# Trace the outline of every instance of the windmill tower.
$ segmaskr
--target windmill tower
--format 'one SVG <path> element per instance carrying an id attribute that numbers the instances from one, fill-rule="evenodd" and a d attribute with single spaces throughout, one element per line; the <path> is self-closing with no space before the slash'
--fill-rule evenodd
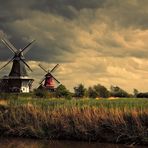
<path id="1" fill-rule="evenodd" d="M 46 72 L 45 76 L 43 78 L 40 82 L 40 84 L 39 88 L 45 88 L 51 91 L 54 91 L 55 89 L 55 83 L 56 81 L 59 85 L 61 83 L 51 74 L 58 68 L 59 64 L 55 65 L 52 69 L 53 70 L 46 70 L 40 63 L 39 66 L 44 72 Z"/>
<path id="2" fill-rule="evenodd" d="M 34 41 L 34 40 L 27 45 L 22 49 L 16 49 L 7 39 L 3 38 L 2 40 L 3 44 L 11 50 L 14 55 L 4 66 L 0 68 L 1 71 L 4 67 L 6 67 L 9 63 L 13 62 L 11 70 L 8 76 L 5 76 L 0 80 L 2 85 L 1 86 L 1 91 L 4 92 L 16 92 L 29 93 L 31 88 L 32 83 L 34 80 L 28 77 L 27 71 L 25 66 L 27 66 L 30 71 L 32 71 L 30 67 L 25 61 L 25 59 L 24 54 L 28 51 L 30 46 Z"/>

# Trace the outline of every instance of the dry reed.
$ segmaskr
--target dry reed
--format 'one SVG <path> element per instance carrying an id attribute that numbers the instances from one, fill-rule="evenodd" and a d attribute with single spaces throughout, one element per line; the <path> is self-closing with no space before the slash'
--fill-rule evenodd
<path id="1" fill-rule="evenodd" d="M 31 137 L 36 138 L 59 139 L 83 140 L 92 141 L 106 142 L 119 143 L 125 143 L 148 144 L 148 109 L 131 109 L 124 107 L 122 110 L 117 108 L 106 108 L 102 106 L 98 107 L 93 107 L 85 106 L 81 108 L 75 106 L 68 108 L 66 106 L 56 107 L 52 109 L 44 108 L 43 107 L 30 104 L 25 105 L 11 106 L 0 106 L 0 135 L 3 136 Z"/>

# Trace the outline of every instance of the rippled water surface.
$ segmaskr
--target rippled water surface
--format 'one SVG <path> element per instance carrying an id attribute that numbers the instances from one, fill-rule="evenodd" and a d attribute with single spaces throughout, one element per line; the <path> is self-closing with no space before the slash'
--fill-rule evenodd
<path id="1" fill-rule="evenodd" d="M 60 141 L 44 140 L 40 140 L 28 139 L 12 138 L 1 138 L 0 141 L 0 148 L 121 148 L 132 147 L 130 146 L 122 145 L 106 144 L 96 143 L 98 142 L 92 143 L 83 142 L 67 141 Z M 134 148 L 146 148 L 146 146 L 134 146 Z"/>

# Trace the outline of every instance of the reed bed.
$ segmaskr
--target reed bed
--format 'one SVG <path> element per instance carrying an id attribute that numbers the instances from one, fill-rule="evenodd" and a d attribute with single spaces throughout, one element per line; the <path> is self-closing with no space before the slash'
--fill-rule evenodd
<path id="1" fill-rule="evenodd" d="M 84 140 L 85 141 L 94 141 L 105 142 L 133 144 L 148 144 L 148 111 L 147 100 L 142 100 L 140 106 L 139 100 L 134 102 L 129 100 L 127 105 L 127 100 L 114 101 L 101 100 L 103 101 L 97 100 L 91 101 L 87 99 L 85 100 L 68 100 L 70 101 L 60 99 L 58 103 L 57 99 L 47 100 L 27 100 L 19 100 L 11 101 L 6 105 L 0 105 L 0 136 L 27 137 L 36 138 L 59 139 Z"/>

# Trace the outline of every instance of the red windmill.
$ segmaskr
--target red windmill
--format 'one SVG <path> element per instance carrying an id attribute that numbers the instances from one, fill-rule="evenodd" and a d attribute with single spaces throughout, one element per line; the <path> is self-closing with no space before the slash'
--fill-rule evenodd
<path id="1" fill-rule="evenodd" d="M 57 83 L 61 83 L 51 74 L 58 68 L 59 64 L 55 65 L 52 69 L 53 70 L 47 70 L 40 64 L 39 63 L 39 67 L 46 72 L 45 76 L 44 77 L 40 82 L 40 86 L 42 86 L 50 90 L 54 90 L 55 88 L 55 82 L 54 84 L 55 80 Z"/>

